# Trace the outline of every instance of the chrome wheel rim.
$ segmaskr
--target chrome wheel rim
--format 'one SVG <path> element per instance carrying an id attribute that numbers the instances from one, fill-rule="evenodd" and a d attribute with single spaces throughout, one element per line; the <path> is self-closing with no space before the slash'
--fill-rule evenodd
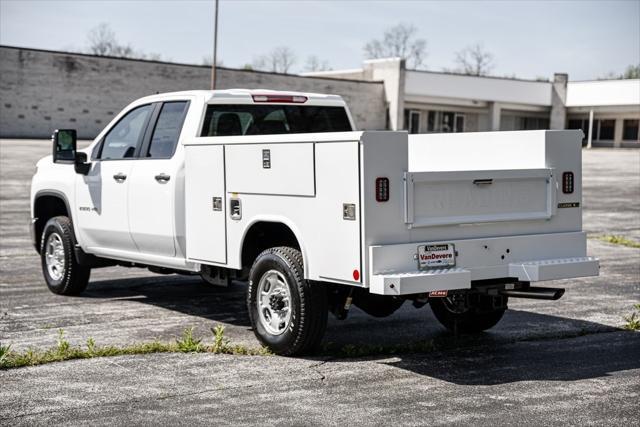
<path id="1" fill-rule="evenodd" d="M 286 279 L 283 274 L 276 270 L 268 270 L 261 278 L 258 287 L 258 310 L 260 323 L 269 334 L 274 335 L 280 335 L 286 331 L 291 321 L 291 313 L 290 290 Z"/>
<path id="2" fill-rule="evenodd" d="M 59 234 L 54 232 L 49 235 L 46 242 L 45 261 L 48 272 L 51 278 L 55 280 L 60 280 L 64 276 L 65 264 L 64 246 L 61 238 Z"/>

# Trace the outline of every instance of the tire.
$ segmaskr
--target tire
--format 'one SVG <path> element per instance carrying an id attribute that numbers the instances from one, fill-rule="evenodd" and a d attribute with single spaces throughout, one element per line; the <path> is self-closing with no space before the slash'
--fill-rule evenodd
<path id="1" fill-rule="evenodd" d="M 497 324 L 501 319 L 506 311 L 508 298 L 504 297 L 503 303 L 501 307 L 497 308 L 492 307 L 492 297 L 483 295 L 477 295 L 473 302 L 465 310 L 454 312 L 448 303 L 446 298 L 430 298 L 429 301 L 432 311 L 439 322 L 450 331 L 455 333 L 472 334 L 476 334 L 491 328 Z"/>
<path id="2" fill-rule="evenodd" d="M 307 354 L 317 349 L 326 330 L 328 309 L 326 288 L 304 279 L 303 260 L 300 251 L 289 247 L 275 247 L 263 251 L 254 262 L 249 275 L 249 284 L 247 294 L 247 303 L 249 315 L 254 332 L 259 341 L 276 354 L 287 356 Z"/>
<path id="3" fill-rule="evenodd" d="M 78 264 L 74 255 L 75 238 L 72 224 L 69 218 L 64 216 L 57 216 L 49 220 L 46 224 L 42 235 L 40 251 L 42 269 L 46 284 L 50 291 L 56 294 L 69 296 L 78 295 L 86 289 L 90 275 L 90 268 Z"/>

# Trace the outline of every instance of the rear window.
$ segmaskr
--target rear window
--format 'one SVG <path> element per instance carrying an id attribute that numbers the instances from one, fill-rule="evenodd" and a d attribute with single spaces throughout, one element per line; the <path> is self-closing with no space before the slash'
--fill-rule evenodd
<path id="1" fill-rule="evenodd" d="M 206 113 L 201 136 L 221 136 L 278 134 L 351 131 L 352 129 L 344 107 L 285 105 L 230 105 L 214 104 L 207 107 Z"/>

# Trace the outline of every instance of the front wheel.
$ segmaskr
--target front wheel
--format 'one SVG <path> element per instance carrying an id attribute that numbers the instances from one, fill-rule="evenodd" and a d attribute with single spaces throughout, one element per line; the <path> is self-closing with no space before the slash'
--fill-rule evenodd
<path id="1" fill-rule="evenodd" d="M 310 352 L 317 348 L 324 334 L 327 322 L 327 291 L 320 285 L 304 279 L 303 261 L 300 251 L 289 247 L 275 247 L 263 251 L 256 259 L 251 269 L 247 297 L 248 311 L 255 335 L 261 343 L 278 355 L 296 355 Z"/>
<path id="2" fill-rule="evenodd" d="M 455 294 L 442 298 L 430 298 L 429 302 L 435 316 L 442 325 L 449 330 L 455 333 L 472 334 L 481 332 L 491 328 L 497 324 L 502 318 L 507 307 L 508 298 L 505 296 L 493 296 L 476 294 L 474 295 Z"/>
<path id="3" fill-rule="evenodd" d="M 90 269 L 77 263 L 74 252 L 75 239 L 71 222 L 69 218 L 64 216 L 59 216 L 50 219 L 45 225 L 42 237 L 40 250 L 42 271 L 48 288 L 51 292 L 61 295 L 78 295 L 86 289 L 90 275 Z"/>

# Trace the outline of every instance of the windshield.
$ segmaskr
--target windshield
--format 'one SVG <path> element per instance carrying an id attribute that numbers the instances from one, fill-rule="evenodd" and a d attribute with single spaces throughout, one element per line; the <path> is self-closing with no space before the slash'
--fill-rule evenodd
<path id="1" fill-rule="evenodd" d="M 344 107 L 314 106 L 286 105 L 255 105 L 251 104 L 243 105 L 233 105 L 211 104 L 207 108 L 201 136 L 265 135 L 270 134 L 329 132 L 340 132 L 352 130 L 346 111 Z"/>

